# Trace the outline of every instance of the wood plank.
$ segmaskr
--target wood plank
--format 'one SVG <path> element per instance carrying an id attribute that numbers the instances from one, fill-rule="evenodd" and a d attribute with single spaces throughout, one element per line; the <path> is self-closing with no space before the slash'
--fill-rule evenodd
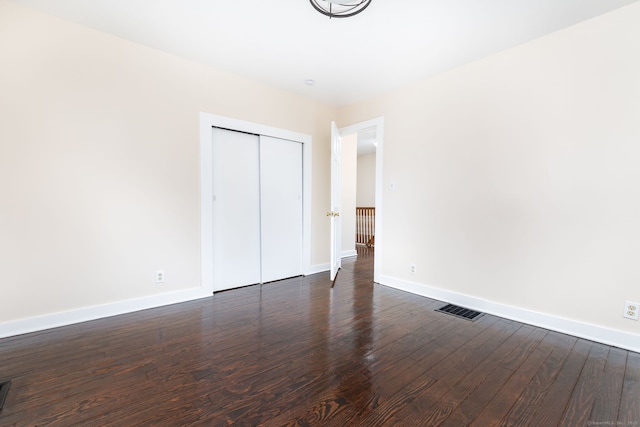
<path id="1" fill-rule="evenodd" d="M 604 368 L 606 363 L 610 347 L 600 344 L 594 343 L 586 362 L 582 370 L 564 413 L 561 422 L 564 425 L 585 425 L 589 422 L 598 389 L 602 385 Z"/>
<path id="2" fill-rule="evenodd" d="M 508 425 L 530 425 L 537 409 L 546 396 L 557 376 L 561 370 L 567 358 L 577 341 L 575 337 L 565 335 L 553 332 L 551 334 L 553 339 L 553 350 L 540 367 L 531 380 L 526 386 L 514 404 L 504 418 L 503 424 Z"/>
<path id="3" fill-rule="evenodd" d="M 372 392 L 368 395 L 358 404 L 360 408 L 357 423 L 361 425 L 384 425 L 399 417 L 397 413 L 436 381 L 424 373 L 433 366 L 443 361 L 463 345 L 475 336 L 474 329 L 466 327 L 465 322 L 451 322 L 450 318 L 444 316 L 440 319 L 457 326 L 453 329 L 437 328 L 442 334 L 397 363 L 381 365 L 371 373 Z M 332 422 L 345 425 L 357 422 L 346 415 L 341 417 L 335 417 Z M 475 325 L 478 330 L 491 326 L 495 323 L 497 319 L 488 317 L 483 324 Z M 448 341 L 449 346 L 444 346 L 437 340 L 451 335 L 455 334 L 456 340 Z M 375 411 L 368 410 L 375 406 Z"/>
<path id="4" fill-rule="evenodd" d="M 539 402 L 532 415 L 530 425 L 533 426 L 552 426 L 559 425 L 562 416 L 580 375 L 589 354 L 594 343 L 586 340 L 578 339 L 564 363 L 560 371 L 547 391 L 543 399 Z"/>
<path id="5" fill-rule="evenodd" d="M 497 425 L 501 422 L 520 396 L 539 368 L 553 350 L 554 346 L 557 341 L 557 335 L 549 332 L 505 383 L 499 391 L 485 407 L 483 411 L 469 424 L 472 426 L 486 426 Z"/>
<path id="6" fill-rule="evenodd" d="M 627 425 L 640 425 L 640 354 L 631 352 L 628 352 L 626 367 L 618 417 L 618 421 Z"/>
<path id="7" fill-rule="evenodd" d="M 594 425 L 606 425 L 607 423 L 616 424 L 622 396 L 622 390 L 627 359 L 628 351 L 617 348 L 611 348 L 606 363 L 604 371 L 602 384 L 596 388 L 596 393 L 594 405 L 591 413 L 590 420 Z M 640 394 L 635 396 L 640 398 Z"/>
<path id="8" fill-rule="evenodd" d="M 482 408 L 482 400 L 486 399 L 485 403 L 490 399 L 492 390 L 499 390 L 495 382 L 488 388 L 481 389 L 475 398 L 470 398 L 480 387 L 488 381 L 494 380 L 499 382 L 506 379 L 511 374 L 502 367 L 514 360 L 523 359 L 531 350 L 527 344 L 535 347 L 547 332 L 528 326 L 523 326 L 498 347 L 491 355 L 475 367 L 463 378 L 451 387 L 423 416 L 423 420 L 431 425 L 436 426 L 447 422 L 453 425 L 462 425 L 471 421 Z M 464 408 L 460 407 L 466 402 L 474 402 L 478 403 L 472 413 L 469 403 Z"/>
<path id="9" fill-rule="evenodd" d="M 422 394 L 411 402 L 397 414 L 404 419 L 408 425 L 416 425 L 434 414 L 438 413 L 433 407 L 440 399 L 473 370 L 476 366 L 484 361 L 523 325 L 515 322 L 506 322 L 501 320 L 492 327 L 487 329 L 463 346 L 456 350 L 456 356 L 434 366 L 424 374 L 439 380 Z M 446 417 L 438 417 L 432 422 L 440 422 Z M 449 413 L 449 408 L 445 411 Z"/>
<path id="10" fill-rule="evenodd" d="M 14 380 L 0 417 L 0 425 L 96 426 L 111 425 L 334 425 L 338 426 L 475 425 L 512 425 L 551 426 L 612 419 L 627 423 L 640 418 L 640 355 L 488 315 L 470 323 L 433 311 L 443 303 L 372 283 L 373 249 L 361 247 L 358 259 L 347 260 L 334 289 L 325 273 L 219 293 L 209 298 L 0 340 L 0 377 Z"/>

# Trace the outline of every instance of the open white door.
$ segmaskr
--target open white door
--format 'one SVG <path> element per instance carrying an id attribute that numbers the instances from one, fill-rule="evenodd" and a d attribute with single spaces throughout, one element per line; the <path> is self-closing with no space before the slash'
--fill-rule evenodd
<path id="1" fill-rule="evenodd" d="M 330 278 L 334 283 L 339 270 L 341 267 L 341 220 L 340 216 L 341 208 L 341 196 L 340 192 L 341 180 L 340 168 L 341 170 L 341 140 L 339 132 L 335 122 L 331 122 L 331 209 L 326 215 L 330 217 L 331 225 L 331 255 Z"/>

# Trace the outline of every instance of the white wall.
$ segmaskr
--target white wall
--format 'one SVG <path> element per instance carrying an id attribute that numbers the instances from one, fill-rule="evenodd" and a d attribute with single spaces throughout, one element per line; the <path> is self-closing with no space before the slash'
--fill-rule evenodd
<path id="1" fill-rule="evenodd" d="M 0 316 L 0 333 L 11 333 L 11 322 L 79 310 L 168 293 L 197 289 L 200 285 L 199 112 L 228 116 L 307 134 L 313 136 L 312 265 L 329 263 L 329 223 L 324 213 L 329 205 L 329 122 L 336 115 L 331 107 L 208 67 L 88 29 L 0 0 L 0 227 L 0 263 L 2 294 Z M 156 269 L 165 269 L 166 283 L 158 286 L 153 281 Z"/>
<path id="2" fill-rule="evenodd" d="M 359 207 L 375 207 L 375 183 L 376 153 L 371 153 L 369 154 L 361 155 L 357 157 L 357 184 L 356 205 Z"/>
<path id="3" fill-rule="evenodd" d="M 341 127 L 377 116 L 385 116 L 384 189 L 384 249 L 381 271 L 387 283 L 434 295 L 444 295 L 491 309 L 519 312 L 523 318 L 541 316 L 548 321 L 579 328 L 586 325 L 587 334 L 606 341 L 608 335 L 621 337 L 616 344 L 640 350 L 640 323 L 622 318 L 624 300 L 640 301 L 640 89 L 640 2 L 450 72 L 340 110 Z M 417 275 L 409 275 L 409 263 L 417 264 Z M 395 180 L 396 191 L 389 191 L 388 181 Z"/>
<path id="4" fill-rule="evenodd" d="M 356 214 L 355 216 L 356 200 L 357 168 L 357 134 L 348 135 L 342 136 L 341 177 L 341 189 L 342 245 L 342 250 L 343 256 L 350 256 L 355 255 Z"/>
<path id="5" fill-rule="evenodd" d="M 445 74 L 339 110 L 211 68 L 34 12 L 0 0 L 0 266 L 3 276 L 0 327 L 14 321 L 195 288 L 200 285 L 199 241 L 198 114 L 204 111 L 313 135 L 312 265 L 328 263 L 329 225 L 324 213 L 329 205 L 329 121 L 338 117 L 341 126 L 385 116 L 384 190 L 385 221 L 381 273 L 385 283 L 503 310 L 542 316 L 588 326 L 583 333 L 607 341 L 605 330 L 623 346 L 639 349 L 640 323 L 621 318 L 623 300 L 640 301 L 640 167 L 640 79 L 640 2 Z M 157 268 L 164 268 L 167 282 L 160 287 L 152 282 Z M 408 274 L 409 263 L 417 264 L 417 275 Z M 389 192 L 388 180 L 395 180 L 397 190 Z"/>

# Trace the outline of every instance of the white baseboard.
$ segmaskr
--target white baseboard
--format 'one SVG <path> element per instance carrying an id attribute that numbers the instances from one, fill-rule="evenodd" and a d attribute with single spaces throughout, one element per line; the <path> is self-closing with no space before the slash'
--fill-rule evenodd
<path id="1" fill-rule="evenodd" d="M 353 250 L 342 251 L 341 256 L 341 258 L 345 258 L 350 257 L 357 256 L 357 250 L 353 249 Z"/>
<path id="2" fill-rule="evenodd" d="M 463 294 L 458 293 L 435 287 L 386 276 L 381 276 L 379 283 L 386 286 L 449 303 L 505 318 L 574 336 L 633 351 L 640 352 L 640 336 L 635 334 L 603 327 L 560 317 L 533 311 L 498 303 Z"/>
<path id="3" fill-rule="evenodd" d="M 322 264 L 311 265 L 307 272 L 304 273 L 306 277 L 306 275 L 310 275 L 330 271 L 330 263 L 326 263 Z M 351 251 L 347 251 L 343 252 L 342 258 L 353 256 L 357 256 L 357 251 L 353 250 L 353 255 L 351 255 Z M 347 253 L 350 255 L 345 255 L 343 254 Z"/>
<path id="4" fill-rule="evenodd" d="M 634 334 L 577 321 L 501 304 L 435 287 L 386 276 L 380 276 L 380 284 L 415 294 L 458 305 L 494 315 L 567 334 L 640 353 L 640 336 Z M 213 296 L 199 288 L 157 295 L 108 304 L 89 307 L 9 322 L 0 324 L 0 338 L 14 336 L 123 314 L 173 304 L 209 297 Z M 321 273 L 330 270 L 330 264 L 318 264 L 311 267 L 307 274 Z"/>
<path id="5" fill-rule="evenodd" d="M 309 270 L 305 273 L 305 275 L 309 275 L 319 273 L 325 272 L 330 270 L 330 265 L 331 264 L 328 263 L 324 264 L 318 264 L 310 266 Z"/>
<path id="6" fill-rule="evenodd" d="M 167 293 L 101 305 L 83 308 L 13 321 L 0 324 L 0 338 L 19 335 L 99 319 L 137 311 L 209 297 L 213 295 L 200 288 Z"/>

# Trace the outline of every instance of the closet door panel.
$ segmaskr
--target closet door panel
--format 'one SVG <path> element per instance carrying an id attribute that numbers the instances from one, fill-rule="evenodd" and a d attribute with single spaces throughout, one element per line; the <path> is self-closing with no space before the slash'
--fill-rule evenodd
<path id="1" fill-rule="evenodd" d="M 222 290 L 261 282 L 260 214 L 260 163 L 259 136 L 213 128 L 213 242 L 214 290 Z"/>
<path id="2" fill-rule="evenodd" d="M 267 282 L 303 274 L 302 273 L 302 144 L 295 142 L 260 135 L 261 240 L 262 244 L 262 281 Z"/>

